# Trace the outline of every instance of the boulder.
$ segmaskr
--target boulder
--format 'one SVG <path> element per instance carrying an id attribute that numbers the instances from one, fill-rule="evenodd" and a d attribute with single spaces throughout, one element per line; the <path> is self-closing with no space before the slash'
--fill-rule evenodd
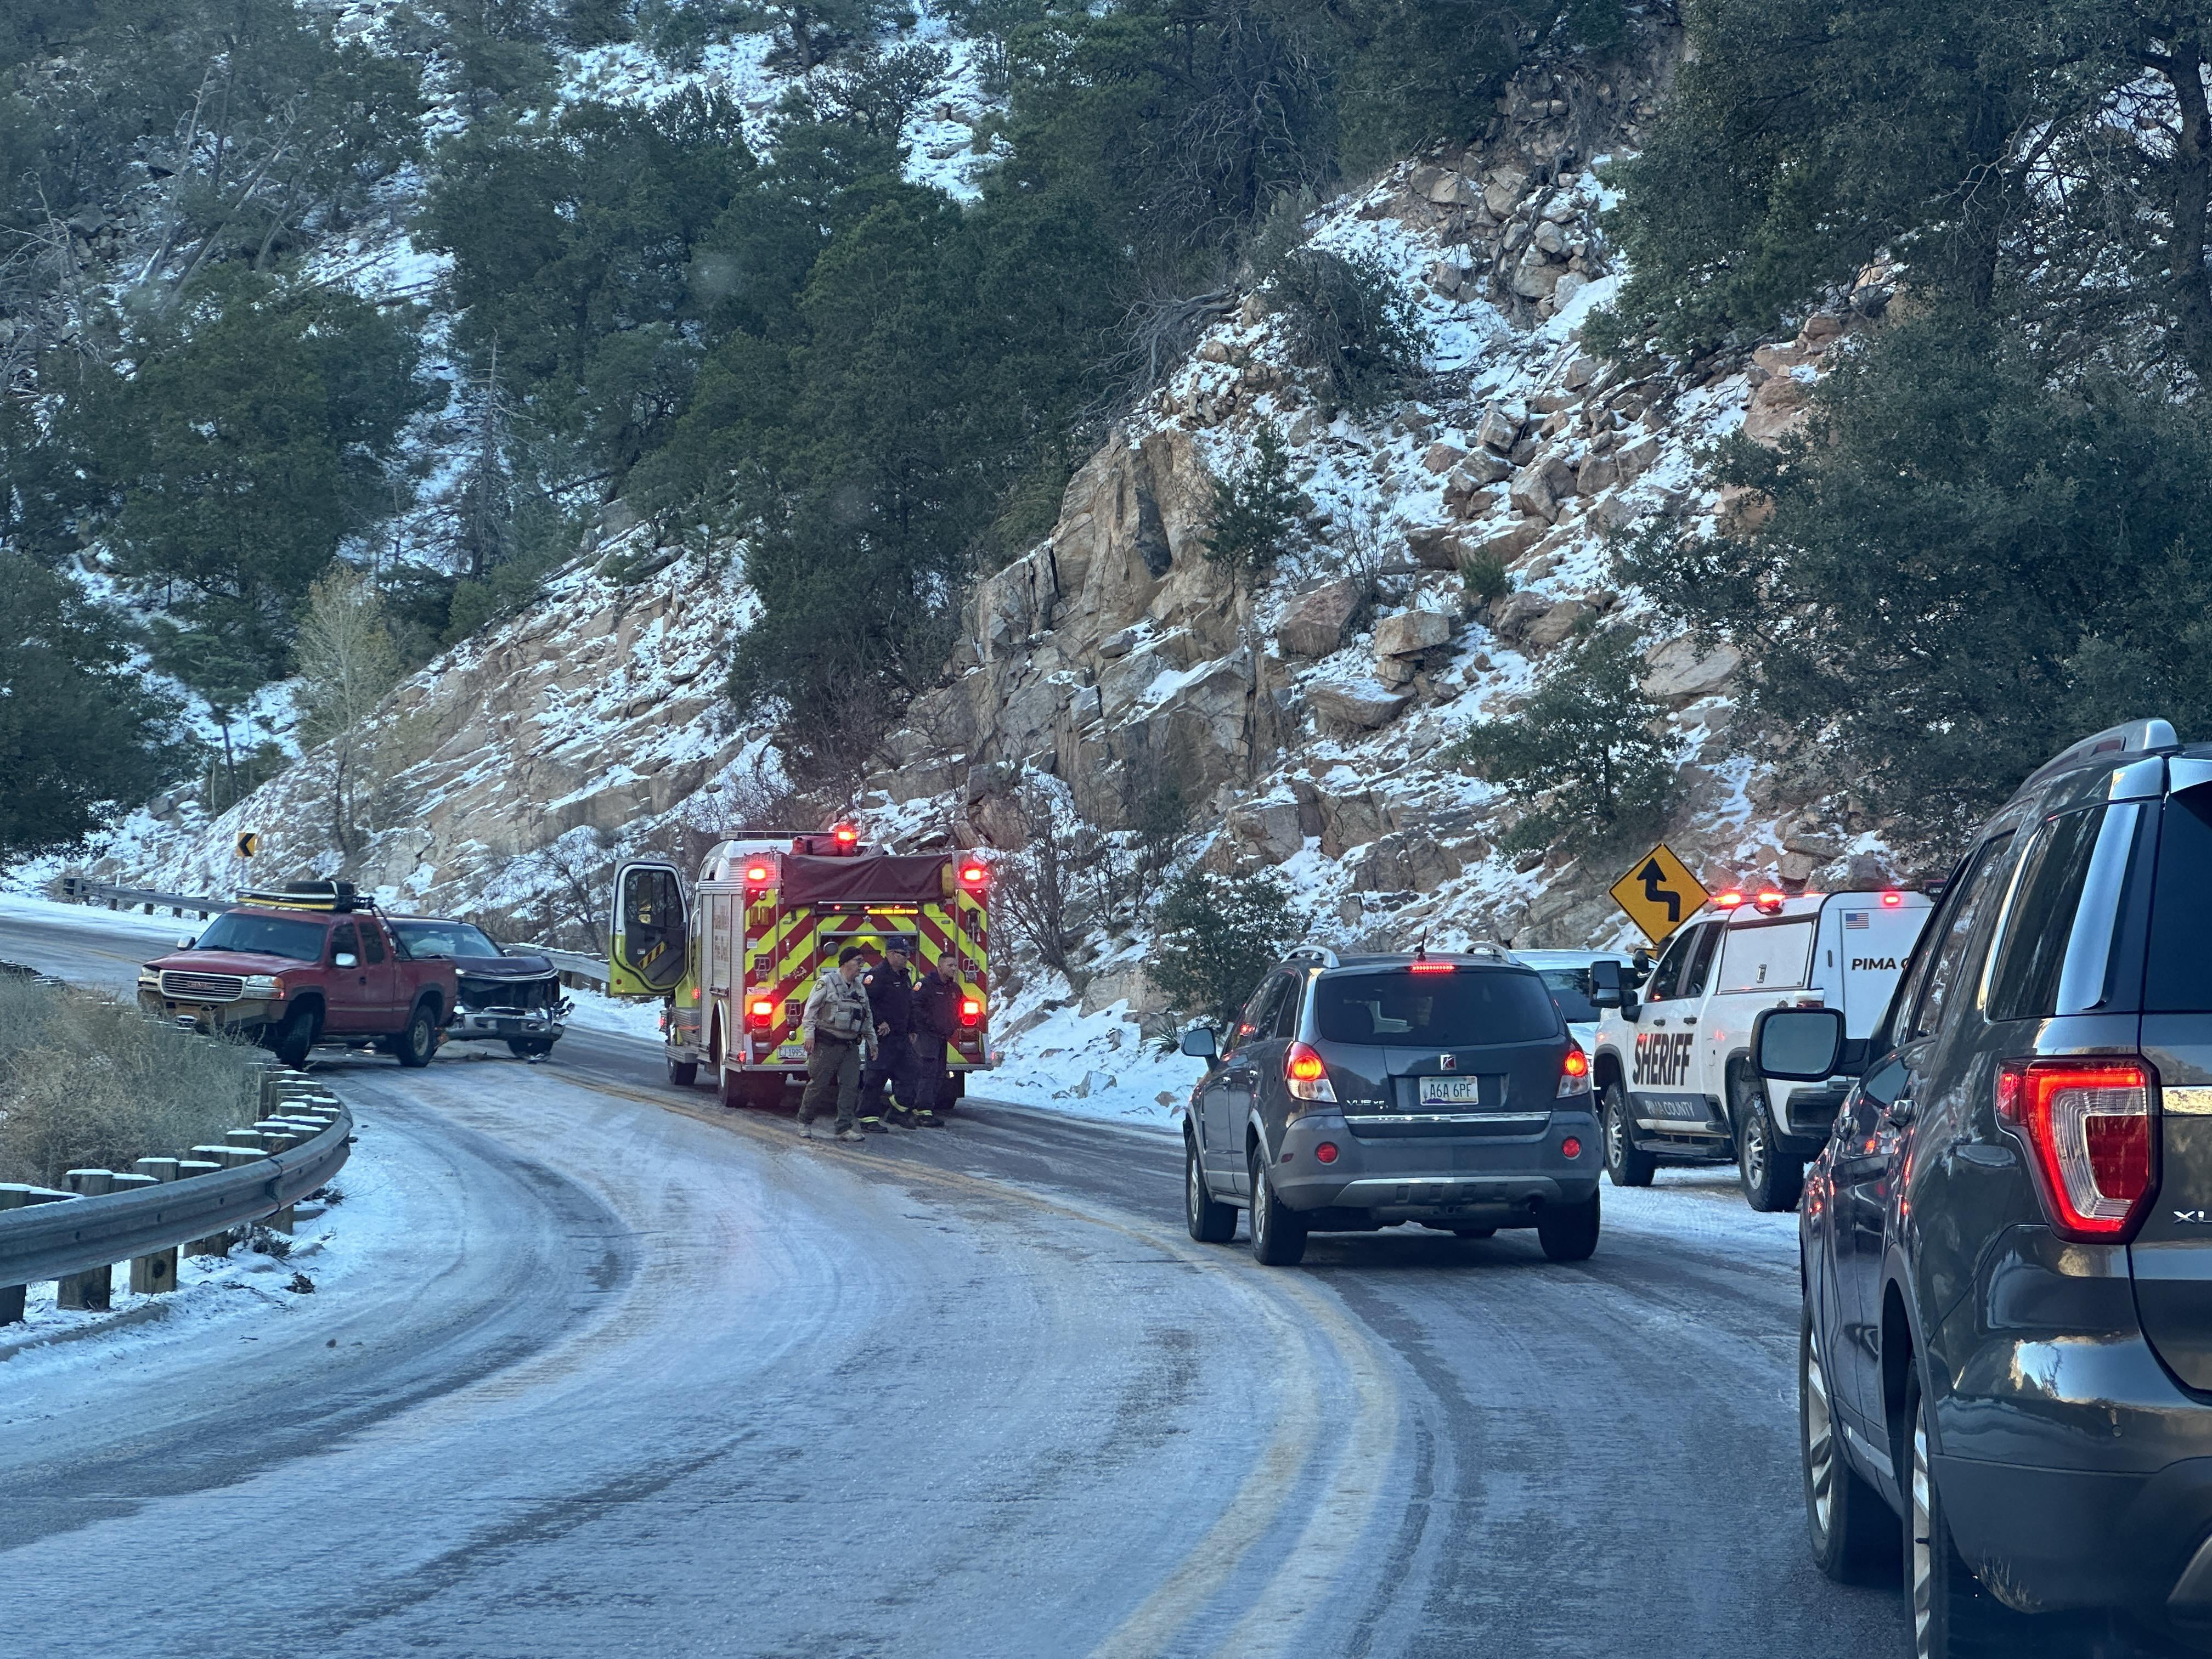
<path id="1" fill-rule="evenodd" d="M 1456 487 L 1472 489 L 1501 482 L 1510 477 L 1514 468 L 1504 457 L 1484 447 L 1462 459 L 1452 474 L 1451 483 Z"/>
<path id="2" fill-rule="evenodd" d="M 1461 872 L 1466 863 L 1462 853 L 1424 831 L 1408 830 L 1382 836 L 1367 846 L 1352 875 L 1352 887 L 1359 891 L 1432 891 Z"/>
<path id="3" fill-rule="evenodd" d="M 1377 658 L 1413 656 L 1449 641 L 1451 635 L 1451 620 L 1441 612 L 1422 610 L 1411 610 L 1382 618 L 1376 626 L 1375 647 Z"/>
<path id="4" fill-rule="evenodd" d="M 1448 526 L 1430 526 L 1409 532 L 1407 538 L 1408 549 L 1420 564 L 1429 568 L 1448 571 L 1457 570 L 1465 549 L 1456 532 Z"/>
<path id="5" fill-rule="evenodd" d="M 1516 405 L 1492 403 L 1486 410 L 1476 433 L 1479 443 L 1501 454 L 1510 453 L 1518 438 L 1526 416 L 1525 410 Z"/>
<path id="6" fill-rule="evenodd" d="M 1492 631 L 1500 639 L 1516 644 L 1522 640 L 1529 627 L 1549 611 L 1553 602 L 1550 597 L 1524 589 L 1512 593 L 1493 609 L 1491 623 Z"/>
<path id="7" fill-rule="evenodd" d="M 1742 428 L 1745 435 L 1755 442 L 1771 443 L 1802 423 L 1812 389 L 1808 384 L 1789 374 L 1778 373 L 1755 391 Z"/>
<path id="8" fill-rule="evenodd" d="M 1646 672 L 1640 684 L 1646 696 L 1671 706 L 1688 702 L 1717 691 L 1729 681 L 1741 665 L 1741 654 L 1732 645 L 1718 644 L 1708 653 L 1700 654 L 1692 639 L 1686 635 L 1663 641 L 1645 653 Z"/>
<path id="9" fill-rule="evenodd" d="M 1514 293 L 1529 300 L 1550 298 L 1565 270 L 1565 265 L 1549 263 L 1542 250 L 1533 243 L 1523 252 L 1514 269 L 1509 284 Z"/>
<path id="10" fill-rule="evenodd" d="M 1579 391 L 1588 386 L 1596 373 L 1596 366 L 1589 356 L 1578 353 L 1565 364 L 1561 375 L 1562 385 L 1569 389 Z"/>
<path id="11" fill-rule="evenodd" d="M 1576 475 L 1577 493 L 1583 495 L 1594 495 L 1619 482 L 1619 465 L 1611 455 L 1600 453 L 1589 456 L 1582 464 Z"/>
<path id="12" fill-rule="evenodd" d="M 1515 477 L 1509 492 L 1509 501 L 1516 511 L 1530 519 L 1541 519 L 1547 523 L 1556 519 L 1559 512 L 1556 499 L 1542 469 L 1534 466 L 1523 467 Z"/>
<path id="13" fill-rule="evenodd" d="M 1563 599 L 1552 605 L 1528 625 L 1522 636 L 1523 644 L 1533 648 L 1548 648 L 1563 641 L 1590 611 L 1590 607 L 1580 600 Z"/>
<path id="14" fill-rule="evenodd" d="M 1502 218 L 1508 215 L 1519 200 L 1528 181 L 1528 175 L 1524 170 L 1508 166 L 1493 169 L 1486 177 L 1482 196 L 1484 204 L 1493 216 Z"/>
<path id="15" fill-rule="evenodd" d="M 1228 836 L 1240 850 L 1268 865 L 1279 864 L 1304 849 L 1305 834 L 1301 823 L 1300 809 L 1295 801 L 1269 800 L 1243 805 L 1231 810 L 1224 820 Z"/>
<path id="16" fill-rule="evenodd" d="M 1165 996 L 1153 987 L 1141 963 L 1126 963 L 1095 976 L 1083 994 L 1079 1012 L 1089 1017 L 1126 1001 L 1131 1015 L 1139 1016 L 1163 1012 L 1166 1006 Z"/>
<path id="17" fill-rule="evenodd" d="M 1427 279 L 1431 288 L 1440 293 L 1449 295 L 1459 294 L 1466 273 L 1456 259 L 1445 258 L 1435 262 L 1429 270 Z"/>
<path id="18" fill-rule="evenodd" d="M 1531 245 L 1555 258 L 1564 259 L 1567 254 L 1566 239 L 1559 224 L 1547 218 L 1538 224 L 1531 238 Z"/>
<path id="19" fill-rule="evenodd" d="M 1577 294 L 1589 286 L 1591 279 L 1585 273 L 1570 270 L 1560 276 L 1553 291 L 1552 299 L 1556 308 L 1563 310 Z"/>
<path id="20" fill-rule="evenodd" d="M 1308 687 L 1306 699 L 1323 729 L 1336 735 L 1349 736 L 1381 728 L 1396 718 L 1412 701 L 1412 695 L 1370 679 L 1343 684 L 1324 684 Z"/>
<path id="21" fill-rule="evenodd" d="M 1317 790 L 1316 803 L 1320 825 L 1321 852 L 1328 858 L 1340 858 L 1353 848 L 1365 844 L 1383 834 L 1389 824 L 1388 809 L 1372 791 L 1359 791 L 1334 796 Z"/>
<path id="22" fill-rule="evenodd" d="M 1328 656 L 1342 645 L 1345 630 L 1359 607 L 1362 597 L 1360 585 L 1348 578 L 1325 583 L 1297 599 L 1285 614 L 1277 631 L 1277 640 L 1284 651 L 1310 659 Z"/>
<path id="23" fill-rule="evenodd" d="M 1533 520 L 1523 520 L 1514 522 L 1478 543 L 1474 550 L 1487 558 L 1493 558 L 1509 566 L 1537 544 L 1546 533 L 1546 526 Z"/>
<path id="24" fill-rule="evenodd" d="M 1620 480 L 1625 482 L 1634 479 L 1656 461 L 1660 454 L 1661 442 L 1656 434 L 1646 434 L 1630 443 L 1620 446 L 1611 452 L 1617 468 Z"/>
<path id="25" fill-rule="evenodd" d="M 1842 319 L 1832 313 L 1818 312 L 1808 317 L 1801 331 L 1801 338 L 1810 344 L 1824 344 L 1842 334 L 1844 325 Z"/>
<path id="26" fill-rule="evenodd" d="M 1440 441 L 1431 445 L 1424 455 L 1422 464 L 1429 473 L 1440 475 L 1449 471 L 1467 457 L 1467 452 L 1456 446 Z"/>

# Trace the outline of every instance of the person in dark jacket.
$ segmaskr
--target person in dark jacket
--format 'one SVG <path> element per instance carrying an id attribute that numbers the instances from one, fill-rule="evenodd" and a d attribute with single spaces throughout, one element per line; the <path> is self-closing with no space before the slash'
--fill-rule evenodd
<path id="1" fill-rule="evenodd" d="M 915 1127 L 915 1107 L 923 1103 L 920 1097 L 921 1069 L 912 1041 L 914 988 L 908 972 L 909 948 L 902 939 L 887 940 L 879 962 L 863 975 L 878 1040 L 877 1054 L 862 1081 L 862 1130 L 871 1133 L 884 1133 L 885 1122 L 902 1127 Z M 884 1103 L 887 1083 L 893 1091 L 890 1104 Z"/>
<path id="2" fill-rule="evenodd" d="M 949 1047 L 961 1030 L 960 1009 L 963 994 L 956 953 L 949 948 L 943 951 L 914 991 L 914 1028 L 921 1074 L 920 1102 L 915 1115 L 917 1121 L 932 1125 L 943 1122 L 939 1103 L 950 1109 L 951 1080 L 945 1066 Z"/>

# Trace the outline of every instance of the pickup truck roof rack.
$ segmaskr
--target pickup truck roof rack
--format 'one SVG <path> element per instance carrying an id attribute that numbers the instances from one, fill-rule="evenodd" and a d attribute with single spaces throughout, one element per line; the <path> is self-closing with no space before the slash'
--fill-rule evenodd
<path id="1" fill-rule="evenodd" d="M 377 907 L 373 897 L 359 895 L 350 881 L 292 881 L 277 889 L 243 890 L 238 894 L 239 903 L 262 908 L 291 908 L 342 914 L 375 911 Z"/>

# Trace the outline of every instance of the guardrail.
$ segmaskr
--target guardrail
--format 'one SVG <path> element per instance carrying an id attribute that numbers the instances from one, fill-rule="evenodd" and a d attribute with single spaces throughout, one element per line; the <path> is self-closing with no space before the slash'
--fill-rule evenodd
<path id="1" fill-rule="evenodd" d="M 65 875 L 58 879 L 64 900 L 92 903 L 105 902 L 110 910 L 143 908 L 148 915 L 166 907 L 179 916 L 189 912 L 204 920 L 234 908 L 234 902 L 202 896 L 180 895 L 94 883 L 84 878 Z"/>
<path id="2" fill-rule="evenodd" d="M 518 944 L 507 947 L 512 952 L 536 954 L 546 957 L 560 973 L 562 983 L 573 988 L 579 981 L 603 986 L 609 982 L 609 974 L 605 959 L 583 953 L 573 952 L 535 944 Z"/>
<path id="3" fill-rule="evenodd" d="M 140 1158 L 129 1172 L 87 1168 L 68 1171 L 69 1190 L 0 1183 L 0 1325 L 22 1320 L 27 1285 L 56 1279 L 61 1307 L 105 1310 L 112 1301 L 113 1266 L 128 1261 L 133 1293 L 161 1293 L 175 1288 L 180 1249 L 197 1255 L 228 1253 L 232 1227 L 257 1221 L 289 1233 L 297 1200 L 326 1184 L 348 1159 L 353 1122 L 349 1110 L 319 1083 L 289 1068 L 270 1066 L 262 1075 L 261 1120 L 226 1132 L 223 1144 L 194 1146 L 185 1158 Z"/>

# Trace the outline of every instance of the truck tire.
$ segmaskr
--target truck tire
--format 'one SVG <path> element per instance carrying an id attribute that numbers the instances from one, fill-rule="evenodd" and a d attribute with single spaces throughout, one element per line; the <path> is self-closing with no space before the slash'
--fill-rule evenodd
<path id="1" fill-rule="evenodd" d="M 1211 1243 L 1226 1243 L 1234 1238 L 1237 1212 L 1235 1206 L 1215 1200 L 1207 1186 L 1195 1139 L 1186 1133 L 1186 1202 L 1188 1231 L 1194 1241 Z"/>
<path id="2" fill-rule="evenodd" d="M 1540 1245 L 1548 1260 L 1562 1263 L 1586 1261 L 1594 1252 L 1601 1232 L 1600 1196 L 1595 1188 L 1583 1203 L 1546 1205 L 1539 1212 L 1537 1226 Z"/>
<path id="3" fill-rule="evenodd" d="M 670 1057 L 666 1061 L 666 1070 L 668 1079 L 674 1086 L 688 1088 L 695 1085 L 700 1065 L 696 1060 L 678 1060 Z"/>
<path id="4" fill-rule="evenodd" d="M 437 1005 L 434 997 L 426 996 L 417 1000 L 410 1013 L 407 1024 L 392 1042 L 392 1054 L 402 1066 L 416 1069 L 427 1066 L 437 1046 Z"/>
<path id="5" fill-rule="evenodd" d="M 1916 1370 L 1908 1384 L 1905 1401 L 1906 1470 L 1903 1526 L 1904 1579 L 1915 1659 L 2054 1659 L 2057 1652 L 2087 1653 L 2087 1644 L 2061 1643 L 2070 1632 L 2060 1615 L 2023 1615 L 2003 1604 L 1980 1582 L 1961 1556 L 1950 1531 L 1929 1456 L 1929 1414 Z"/>
<path id="6" fill-rule="evenodd" d="M 1651 1185 L 1656 1167 L 1656 1158 L 1634 1146 L 1629 1103 L 1624 1086 L 1617 1079 L 1607 1081 L 1601 1091 L 1601 1126 L 1605 1168 L 1613 1184 L 1620 1188 L 1641 1188 Z"/>
<path id="7" fill-rule="evenodd" d="M 1730 1084 L 1741 1187 L 1751 1208 L 1759 1212 L 1784 1212 L 1796 1210 L 1803 1188 L 1804 1166 L 1781 1147 L 1763 1089 L 1740 1071 Z"/>
<path id="8" fill-rule="evenodd" d="M 321 1023 L 319 1010 L 313 1002 L 295 1005 L 271 1037 L 268 1045 L 283 1064 L 295 1069 L 303 1067 L 319 1035 Z"/>
<path id="9" fill-rule="evenodd" d="M 1255 1146 L 1249 1157 L 1252 1190 L 1249 1224 L 1251 1252 L 1257 1261 L 1267 1266 L 1296 1266 L 1302 1261 L 1310 1235 L 1303 1219 L 1282 1203 L 1268 1182 L 1263 1152 Z"/>

